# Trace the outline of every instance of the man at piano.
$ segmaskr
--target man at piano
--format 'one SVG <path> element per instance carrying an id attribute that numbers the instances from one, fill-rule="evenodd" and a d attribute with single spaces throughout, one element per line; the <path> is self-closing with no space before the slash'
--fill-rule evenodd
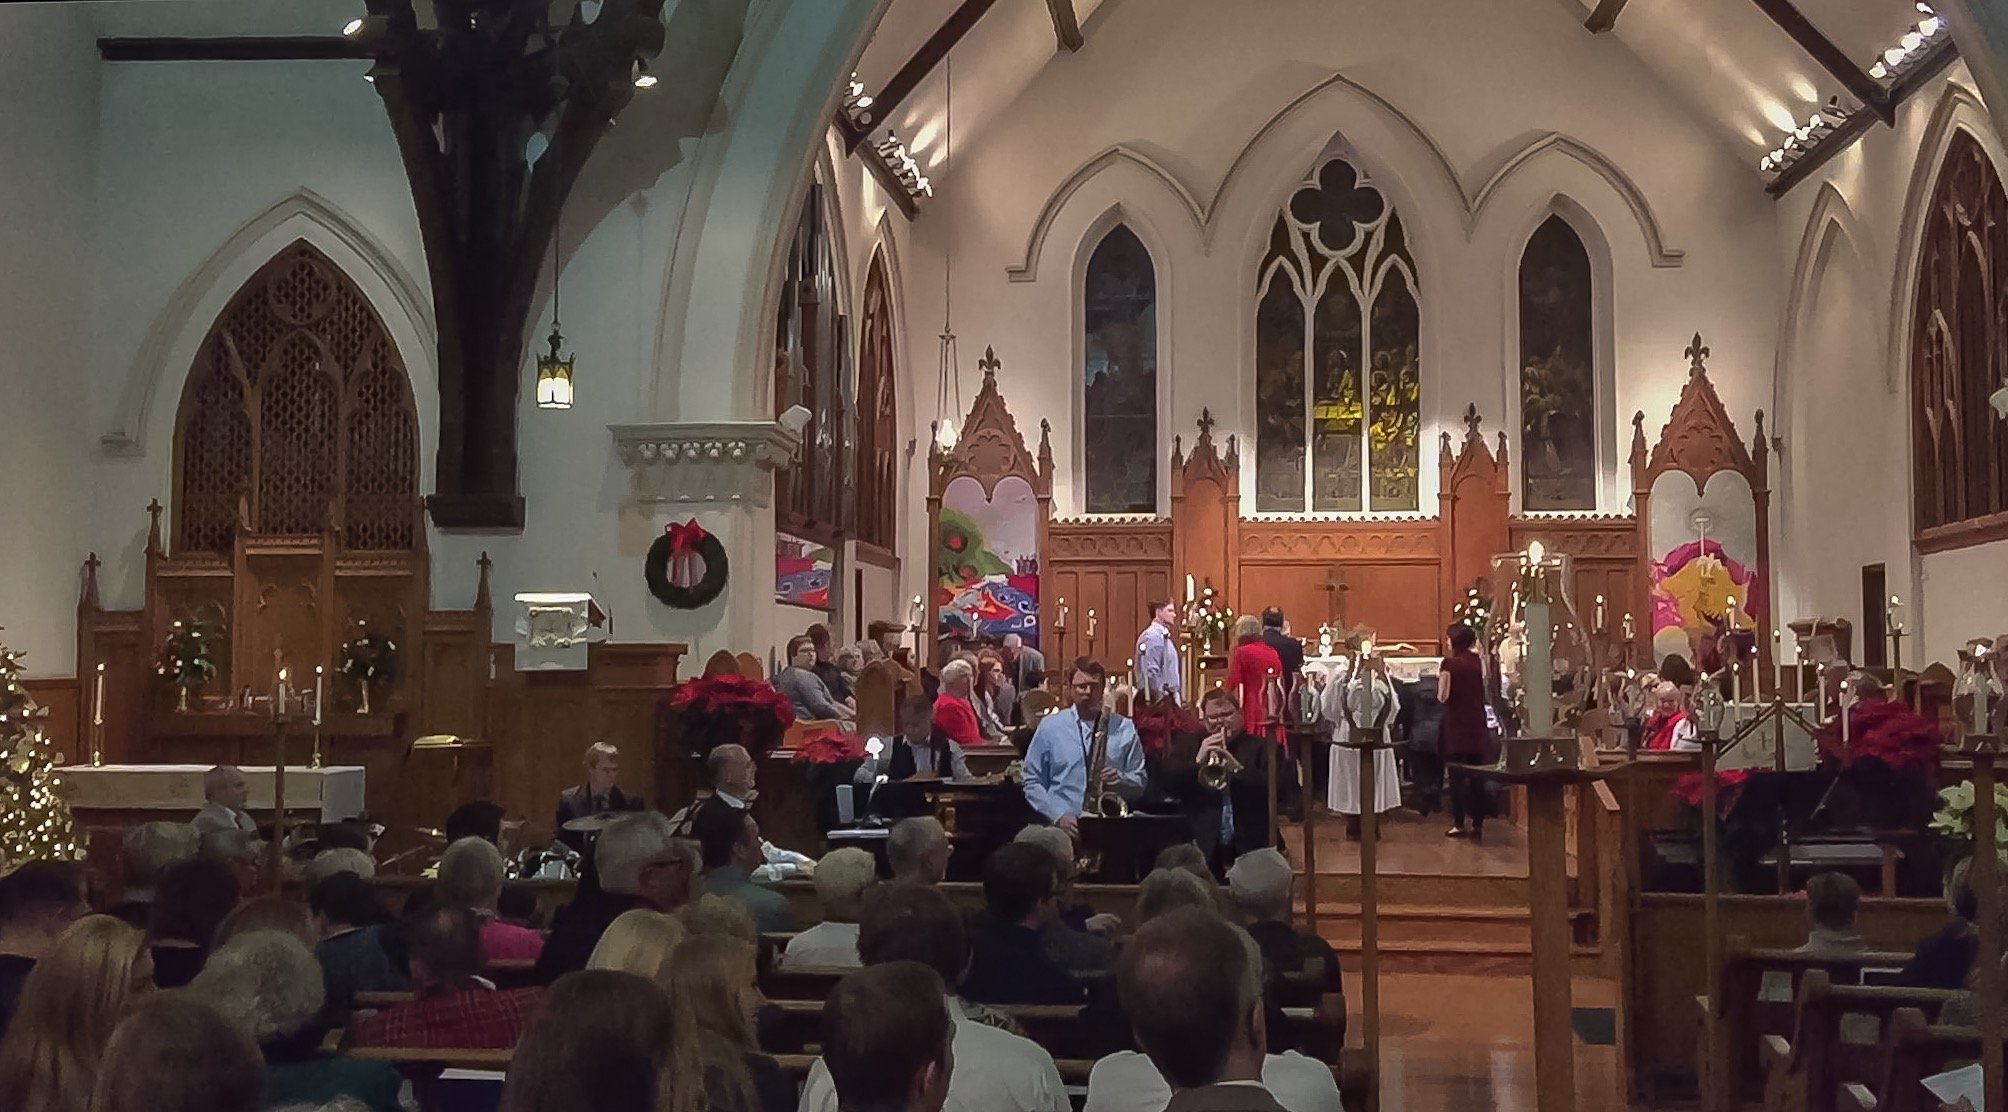
<path id="1" fill-rule="evenodd" d="M 1084 656 L 1074 662 L 1069 672 L 1073 706 L 1047 715 L 1036 728 L 1023 763 L 1023 782 L 1027 803 L 1048 821 L 1076 837 L 1089 786 L 1090 764 L 1097 724 L 1104 710 L 1106 674 L 1101 663 Z M 1107 745 L 1098 778 L 1101 787 L 1133 802 L 1141 796 L 1145 782 L 1143 754 L 1133 722 L 1110 711 L 1107 721 Z"/>
<path id="2" fill-rule="evenodd" d="M 617 785 L 619 770 L 617 747 L 605 742 L 596 742 L 587 749 L 584 760 L 587 773 L 585 784 L 561 792 L 554 827 L 557 838 L 582 854 L 586 852 L 591 840 L 583 832 L 565 830 L 567 822 L 607 812 L 639 811 L 643 809 L 643 797 L 625 794 Z"/>

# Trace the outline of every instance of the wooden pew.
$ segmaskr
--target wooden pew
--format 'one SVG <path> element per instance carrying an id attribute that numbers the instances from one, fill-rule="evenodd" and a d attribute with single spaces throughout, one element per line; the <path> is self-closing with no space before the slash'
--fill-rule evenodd
<path id="1" fill-rule="evenodd" d="M 1924 1078 L 1978 1059 L 1980 1052 L 1980 1035 L 1976 1028 L 1930 1026 L 1919 1009 L 1903 1008 L 1893 1013 L 1886 1030 L 1887 1049 L 1878 1085 L 1873 1087 L 1860 1083 L 1848 1083 L 1841 1087 L 1838 1102 L 1839 1112 L 1936 1112 L 1939 1104 L 1922 1084 Z"/>
<path id="2" fill-rule="evenodd" d="M 1704 1036 L 1700 1041 L 1699 1070 L 1705 1092 L 1716 1095 L 1715 1107 L 1732 1108 L 1761 1096 L 1765 1079 L 1758 1056 L 1764 1035 L 1790 1036 L 1795 1020 L 1800 978 L 1809 970 L 1826 969 L 1833 983 L 1858 984 L 1863 968 L 1901 968 L 1910 960 L 1908 953 L 1870 952 L 1845 956 L 1814 955 L 1791 950 L 1752 947 L 1747 937 L 1731 936 L 1725 950 L 1721 978 L 1708 996 L 1697 997 Z M 1789 978 L 1792 991 L 1782 1000 L 1772 1001 L 1759 999 L 1767 973 Z"/>
<path id="3" fill-rule="evenodd" d="M 1845 1084 L 1877 1080 L 1890 1019 L 1899 1008 L 1912 1007 L 1932 1016 L 1955 991 L 1883 986 L 1834 985 L 1827 969 L 1811 969 L 1801 975 L 1795 1025 L 1789 1039 L 1776 1035 L 1764 1035 L 1759 1052 L 1766 1071 L 1765 1112 L 1835 1112 L 1838 1091 Z M 1874 1037 L 1843 1040 L 1844 1028 L 1864 1021 L 1874 1021 Z"/>

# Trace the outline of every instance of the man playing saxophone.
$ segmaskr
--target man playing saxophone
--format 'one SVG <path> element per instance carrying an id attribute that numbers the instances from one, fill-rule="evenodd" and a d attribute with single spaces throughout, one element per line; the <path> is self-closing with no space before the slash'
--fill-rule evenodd
<path id="1" fill-rule="evenodd" d="M 1098 724 L 1104 723 L 1106 674 L 1101 663 L 1082 656 L 1069 669 L 1073 707 L 1044 716 L 1032 738 L 1022 767 L 1027 804 L 1049 821 L 1079 839 L 1078 818 L 1088 807 L 1089 798 L 1109 791 L 1127 802 L 1137 800 L 1144 788 L 1144 759 L 1132 721 L 1109 710 L 1105 721 L 1106 739 L 1099 784 L 1088 784 L 1090 759 L 1096 746 Z"/>
<path id="2" fill-rule="evenodd" d="M 1194 842 L 1204 851 L 1210 864 L 1221 874 L 1240 855 L 1265 846 L 1268 825 L 1267 762 L 1273 744 L 1261 736 L 1246 732 L 1238 699 L 1231 689 L 1213 688 L 1200 703 L 1205 733 L 1173 733 L 1151 791 L 1164 797 L 1164 810 L 1181 810 L 1190 818 Z"/>

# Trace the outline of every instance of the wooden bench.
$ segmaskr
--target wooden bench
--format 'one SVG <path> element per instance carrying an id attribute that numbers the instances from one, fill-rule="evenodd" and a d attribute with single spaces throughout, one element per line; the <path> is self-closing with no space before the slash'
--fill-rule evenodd
<path id="1" fill-rule="evenodd" d="M 1885 986 L 1834 985 L 1828 969 L 1811 969 L 1801 975 L 1795 1025 L 1789 1038 L 1771 1034 L 1763 1035 L 1758 1054 L 1766 1072 L 1765 1112 L 1834 1112 L 1840 1086 L 1877 1080 L 1882 1066 L 1882 1050 L 1892 1016 L 1899 1008 L 1916 1008 L 1931 1016 L 1956 992 L 1948 990 Z M 1849 1027 L 1871 1025 L 1875 1030 L 1851 1031 Z"/>
<path id="2" fill-rule="evenodd" d="M 1923 1086 L 1923 1079 L 1977 1059 L 1980 1054 L 1980 1035 L 1976 1028 L 1930 1026 L 1919 1009 L 1901 1008 L 1892 1015 L 1886 1029 L 1886 1049 L 1879 1081 L 1874 1087 L 1860 1083 L 1843 1084 L 1838 1095 L 1838 1112 L 1937 1112 L 1938 1102 Z"/>
<path id="3" fill-rule="evenodd" d="M 1832 984 L 1859 984 L 1863 969 L 1901 968 L 1910 961 L 1907 952 L 1868 952 L 1843 956 L 1811 954 L 1789 949 L 1754 948 L 1744 936 L 1731 936 L 1725 948 L 1721 977 L 1708 996 L 1696 997 L 1703 1032 L 1699 1044 L 1699 1072 L 1704 1094 L 1714 1094 L 1714 1107 L 1733 1108 L 1761 1096 L 1765 1081 L 1758 1050 L 1766 1034 L 1790 1038 L 1796 1019 L 1796 1003 L 1803 974 L 1816 969 L 1827 971 Z M 1767 976 L 1789 981 L 1790 989 L 1773 1000 L 1762 995 Z"/>

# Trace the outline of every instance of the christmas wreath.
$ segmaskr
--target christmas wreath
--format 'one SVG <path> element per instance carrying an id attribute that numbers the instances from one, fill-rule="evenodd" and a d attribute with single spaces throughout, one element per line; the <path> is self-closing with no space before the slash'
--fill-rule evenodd
<path id="1" fill-rule="evenodd" d="M 644 577 L 651 594 L 668 607 L 683 610 L 698 609 L 717 599 L 725 589 L 728 573 L 727 555 L 721 542 L 694 520 L 669 524 L 650 546 L 644 562 Z"/>

